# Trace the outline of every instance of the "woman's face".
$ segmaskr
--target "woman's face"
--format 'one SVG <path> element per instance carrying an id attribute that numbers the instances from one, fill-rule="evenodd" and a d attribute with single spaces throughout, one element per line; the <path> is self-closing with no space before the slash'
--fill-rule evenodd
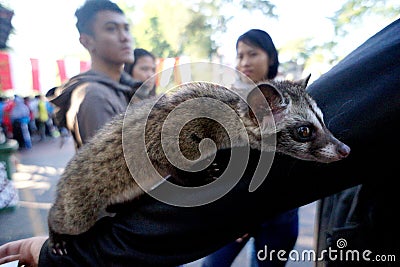
<path id="1" fill-rule="evenodd" d="M 140 81 L 145 81 L 154 75 L 156 70 L 156 64 L 154 60 L 151 56 L 143 56 L 139 58 L 138 58 L 133 69 L 131 74 L 134 79 Z M 155 80 L 154 78 L 148 82 L 153 82 L 153 86 L 154 85 Z M 152 86 L 150 85 L 149 85 L 150 89 Z"/>
<path id="2" fill-rule="evenodd" d="M 254 82 L 256 83 L 262 81 L 267 77 L 270 63 L 270 59 L 267 53 L 263 50 L 257 47 L 249 45 L 239 40 L 237 48 L 237 64 L 236 68 Z"/>

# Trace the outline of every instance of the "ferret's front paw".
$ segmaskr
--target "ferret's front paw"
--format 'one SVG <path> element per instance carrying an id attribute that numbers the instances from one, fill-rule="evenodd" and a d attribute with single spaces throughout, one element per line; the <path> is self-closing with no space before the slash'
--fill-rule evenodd
<path id="1" fill-rule="evenodd" d="M 216 180 L 223 174 L 224 170 L 223 166 L 219 166 L 221 165 L 216 162 L 213 162 L 207 169 L 207 177 L 209 181 L 214 181 Z"/>
<path id="2" fill-rule="evenodd" d="M 51 249 L 52 253 L 59 256 L 67 255 L 67 243 L 65 239 L 65 235 L 62 235 L 52 232 L 49 235 L 49 244 L 48 244 Z"/>

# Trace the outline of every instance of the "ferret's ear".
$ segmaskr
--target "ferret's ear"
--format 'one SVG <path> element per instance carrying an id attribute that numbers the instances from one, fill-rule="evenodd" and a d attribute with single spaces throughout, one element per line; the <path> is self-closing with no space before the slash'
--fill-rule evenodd
<path id="1" fill-rule="evenodd" d="M 269 83 L 258 84 L 255 88 L 251 90 L 247 97 L 247 102 L 250 107 L 250 116 L 252 117 L 256 116 L 259 121 L 263 121 L 267 118 L 271 119 L 272 115 L 275 120 L 276 120 L 282 117 L 281 114 L 283 114 L 286 109 L 287 105 L 285 99 L 281 93 L 276 87 Z"/>
<path id="2" fill-rule="evenodd" d="M 309 80 L 311 76 L 311 72 L 307 77 L 299 80 L 294 83 L 300 84 L 303 89 L 305 89 L 307 87 Z"/>

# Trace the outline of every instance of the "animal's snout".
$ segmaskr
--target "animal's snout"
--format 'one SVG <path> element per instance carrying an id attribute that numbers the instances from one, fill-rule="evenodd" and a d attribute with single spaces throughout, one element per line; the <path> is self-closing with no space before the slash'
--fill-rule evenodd
<path id="1" fill-rule="evenodd" d="M 337 152 L 341 159 L 345 158 L 349 155 L 351 150 L 350 147 L 343 143 L 342 143 L 337 146 Z"/>

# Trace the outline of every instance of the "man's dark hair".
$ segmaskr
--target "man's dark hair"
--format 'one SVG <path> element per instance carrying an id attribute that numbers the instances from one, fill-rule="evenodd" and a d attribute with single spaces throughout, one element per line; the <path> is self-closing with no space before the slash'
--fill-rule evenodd
<path id="1" fill-rule="evenodd" d="M 76 10 L 75 15 L 77 19 L 76 26 L 79 32 L 84 34 L 93 35 L 93 27 L 92 29 L 93 22 L 97 13 L 101 11 L 110 11 L 122 14 L 125 14 L 116 4 L 108 0 L 87 0 L 81 7 Z"/>

